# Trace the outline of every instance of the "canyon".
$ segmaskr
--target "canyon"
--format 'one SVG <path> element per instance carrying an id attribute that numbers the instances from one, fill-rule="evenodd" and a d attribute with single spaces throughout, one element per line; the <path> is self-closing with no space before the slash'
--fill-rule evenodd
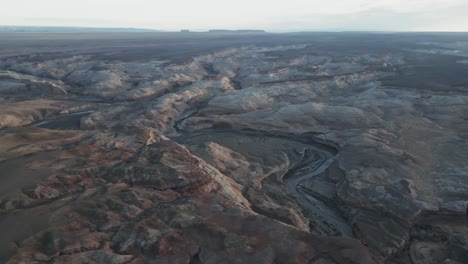
<path id="1" fill-rule="evenodd" d="M 258 263 L 355 264 L 377 263 L 400 264 L 463 264 L 468 258 L 468 75 L 468 33 L 234 33 L 226 32 L 194 33 L 172 33 L 0 34 L 0 254 L 0 263 L 194 263 Z"/>

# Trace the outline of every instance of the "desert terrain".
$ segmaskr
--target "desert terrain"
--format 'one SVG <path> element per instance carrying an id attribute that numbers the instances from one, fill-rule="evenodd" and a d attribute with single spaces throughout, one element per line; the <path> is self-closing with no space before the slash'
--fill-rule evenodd
<path id="1" fill-rule="evenodd" d="M 122 263 L 213 264 L 223 263 L 286 264 L 353 264 L 379 263 L 396 264 L 464 264 L 468 259 L 468 33 L 302 33 L 275 34 L 258 32 L 164 33 L 6 33 L 0 33 L 0 263 Z"/>

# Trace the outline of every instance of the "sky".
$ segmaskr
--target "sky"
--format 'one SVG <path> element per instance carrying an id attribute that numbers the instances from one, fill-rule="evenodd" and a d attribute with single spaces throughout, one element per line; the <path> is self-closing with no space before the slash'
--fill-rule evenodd
<path id="1" fill-rule="evenodd" d="M 468 31 L 468 0 L 301 0 L 232 0 L 228 1 L 216 0 L 0 0 L 0 25 L 37 26 L 119 27 L 146 28 L 152 29 L 167 30 L 188 29 L 192 30 L 221 29 L 264 29 L 270 31 L 400 31 Z"/>

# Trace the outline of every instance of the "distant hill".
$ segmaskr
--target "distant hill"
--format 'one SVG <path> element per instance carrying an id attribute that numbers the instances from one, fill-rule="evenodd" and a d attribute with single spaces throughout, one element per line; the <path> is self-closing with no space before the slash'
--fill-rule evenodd
<path id="1" fill-rule="evenodd" d="M 157 30 L 137 28 L 105 28 L 83 27 L 57 27 L 49 26 L 51 27 L 29 26 L 0 26 L 0 33 L 17 32 L 37 32 L 60 33 L 81 32 L 85 33 L 96 32 L 156 32 L 162 32 L 161 30 Z"/>

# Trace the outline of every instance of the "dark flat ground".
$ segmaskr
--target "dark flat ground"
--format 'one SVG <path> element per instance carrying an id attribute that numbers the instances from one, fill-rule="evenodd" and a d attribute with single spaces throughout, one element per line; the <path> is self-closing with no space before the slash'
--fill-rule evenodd
<path id="1" fill-rule="evenodd" d="M 352 50 L 356 52 L 366 51 L 371 52 L 381 52 L 420 47 L 419 42 L 433 42 L 452 43 L 458 41 L 468 41 L 468 33 L 373 33 L 358 32 L 354 33 L 286 33 L 282 34 L 264 33 L 81 33 L 77 34 L 57 33 L 0 33 L 0 58 L 27 54 L 32 52 L 37 54 L 36 60 L 66 57 L 72 54 L 91 54 L 103 59 L 128 61 L 146 59 L 152 59 L 169 60 L 173 62 L 180 62 L 201 53 L 210 52 L 214 50 L 247 45 L 262 45 L 266 46 L 300 44 L 307 44 L 319 50 L 324 49 L 330 53 L 343 53 Z M 290 56 L 294 56 L 294 51 L 291 51 Z"/>

